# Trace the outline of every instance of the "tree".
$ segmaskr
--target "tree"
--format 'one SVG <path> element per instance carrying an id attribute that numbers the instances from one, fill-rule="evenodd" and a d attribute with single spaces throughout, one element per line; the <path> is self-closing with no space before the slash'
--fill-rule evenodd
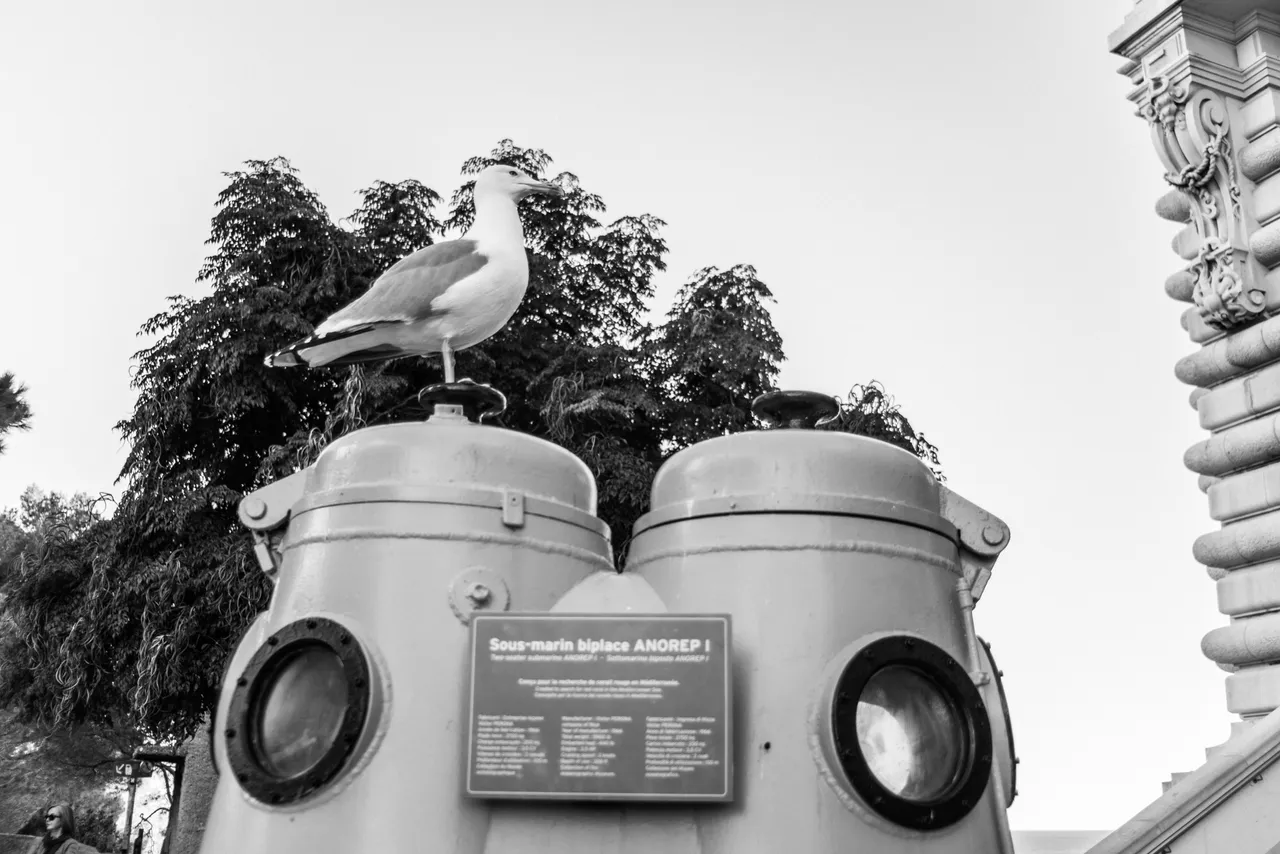
<path id="1" fill-rule="evenodd" d="M 772 301 L 772 294 L 750 265 L 739 265 L 722 273 L 712 266 L 697 272 L 680 290 L 666 322 L 651 333 L 649 345 L 653 382 L 663 392 L 663 439 L 676 449 L 699 441 L 748 429 L 752 424 L 751 401 L 773 388 L 783 354 L 781 337 L 774 328 L 765 301 Z"/>
<path id="2" fill-rule="evenodd" d="M 3 438 L 9 431 L 29 429 L 32 413 L 26 399 L 27 387 L 17 382 L 12 372 L 0 373 L 0 454 L 5 450 Z"/>
<path id="3" fill-rule="evenodd" d="M 120 799 L 111 787 L 118 782 L 112 767 L 138 743 L 138 734 L 128 727 L 94 722 L 72 727 L 52 727 L 38 718 L 52 718 L 57 698 L 48 683 L 56 680 L 57 673 L 41 678 L 36 669 L 59 667 L 63 654 L 58 638 L 75 617 L 79 604 L 63 558 L 101 519 L 102 500 L 79 494 L 69 497 L 30 486 L 21 496 L 19 509 L 0 515 L 0 599 L 6 599 L 4 589 L 13 591 L 0 618 L 0 659 L 10 671 L 9 688 L 14 692 L 0 709 L 0 792 L 0 832 L 21 832 L 22 824 L 34 815 L 42 817 L 49 804 L 64 800 L 75 804 L 83 842 L 111 841 Z M 27 715 L 25 721 L 18 709 L 43 709 L 47 714 Z M 34 624 L 44 628 L 38 635 L 25 633 Z M 34 825 L 43 832 L 43 820 Z"/>
<path id="4" fill-rule="evenodd" d="M 227 656 L 251 619 L 266 605 L 269 590 L 234 511 L 245 493 L 312 462 L 330 440 L 359 427 L 423 418 L 417 390 L 441 379 L 437 361 L 419 358 L 330 370 L 271 370 L 261 365 L 264 354 L 312 331 L 313 325 L 360 293 L 400 255 L 466 228 L 474 215 L 470 177 L 492 163 L 514 164 L 542 179 L 553 163 L 547 153 L 502 140 L 489 154 L 466 161 L 447 216 L 435 215 L 441 196 L 417 181 L 377 182 L 361 192 L 358 206 L 345 224 L 336 224 L 285 158 L 248 162 L 220 193 L 210 241 L 212 253 L 198 275 L 210 292 L 199 299 L 176 298 L 141 329 L 157 341 L 137 355 L 135 409 L 118 427 L 131 447 L 121 474 L 126 484 L 112 518 L 98 519 L 74 536 L 24 548 L 6 609 L 17 642 L 0 646 L 0 704 L 19 708 L 21 720 L 55 725 L 134 726 L 153 740 L 177 741 L 192 734 L 214 705 Z M 584 459 L 598 479 L 600 516 L 610 525 L 619 554 L 646 503 L 653 474 L 668 454 L 696 440 L 750 428 L 750 400 L 773 386 L 783 346 L 766 309 L 772 295 L 750 266 L 702 269 L 688 280 L 663 324 L 650 329 L 642 320 L 666 252 L 661 219 L 646 213 L 604 221 L 605 204 L 569 172 L 560 172 L 563 198 L 533 196 L 521 202 L 530 254 L 530 289 L 512 322 L 494 338 L 458 355 L 459 374 L 502 388 L 510 404 L 497 423 L 558 443 Z"/>

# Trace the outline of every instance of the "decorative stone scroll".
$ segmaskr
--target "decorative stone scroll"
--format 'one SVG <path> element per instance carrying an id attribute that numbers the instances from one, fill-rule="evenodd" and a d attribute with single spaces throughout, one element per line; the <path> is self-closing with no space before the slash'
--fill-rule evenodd
<path id="1" fill-rule="evenodd" d="M 1254 278 L 1248 264 L 1248 244 L 1230 135 L 1227 108 L 1221 97 L 1207 88 L 1188 91 L 1187 87 L 1172 84 L 1162 74 L 1149 77 L 1146 97 L 1138 113 L 1149 122 L 1155 148 L 1167 171 L 1165 179 L 1189 198 L 1192 225 L 1201 242 L 1197 258 L 1187 268 L 1194 278 L 1193 299 L 1205 323 L 1224 332 L 1256 320 L 1265 307 L 1265 291 Z"/>

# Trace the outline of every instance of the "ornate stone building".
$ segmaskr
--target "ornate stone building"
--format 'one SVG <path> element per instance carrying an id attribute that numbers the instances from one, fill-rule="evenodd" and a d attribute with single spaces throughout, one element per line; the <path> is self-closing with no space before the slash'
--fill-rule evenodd
<path id="1" fill-rule="evenodd" d="M 1195 349 L 1175 366 L 1176 376 L 1191 388 L 1190 402 L 1208 436 L 1186 452 L 1184 460 L 1208 496 L 1209 516 L 1222 527 L 1197 538 L 1192 550 L 1214 581 L 1225 624 L 1204 636 L 1202 652 L 1226 672 L 1226 708 L 1237 717 L 1227 743 L 1206 749 L 1206 763 L 1195 771 L 1174 774 L 1161 797 L 1092 849 L 1093 854 L 1213 852 L 1280 854 L 1280 609 L 1280 0 L 1140 0 L 1110 39 L 1109 48 L 1125 60 L 1119 71 L 1133 84 L 1128 97 L 1151 136 L 1156 161 L 1171 189 L 1155 203 L 1155 214 L 1182 226 L 1171 246 L 1178 257 L 1164 286 L 1169 297 L 1188 304 L 1181 321 Z"/>

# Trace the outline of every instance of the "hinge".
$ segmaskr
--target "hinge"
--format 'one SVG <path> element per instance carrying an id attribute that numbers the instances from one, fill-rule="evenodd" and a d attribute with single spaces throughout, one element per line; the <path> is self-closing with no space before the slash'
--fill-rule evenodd
<path id="1" fill-rule="evenodd" d="M 254 542 L 254 551 L 261 569 L 270 579 L 275 580 L 282 560 L 281 545 L 287 530 L 291 509 L 303 496 L 306 475 L 310 469 L 303 469 L 257 490 L 242 499 L 238 507 L 239 522 L 251 531 Z"/>
<path id="2" fill-rule="evenodd" d="M 1010 529 L 1002 520 L 944 486 L 940 486 L 942 502 L 942 516 L 957 528 L 959 539 L 959 551 L 962 572 L 975 602 L 980 599 L 998 555 L 1007 547 L 1011 536 Z"/>

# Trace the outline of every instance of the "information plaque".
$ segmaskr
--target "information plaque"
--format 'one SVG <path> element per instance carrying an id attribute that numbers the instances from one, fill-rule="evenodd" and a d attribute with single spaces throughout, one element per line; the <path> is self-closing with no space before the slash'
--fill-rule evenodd
<path id="1" fill-rule="evenodd" d="M 732 801 L 730 618 L 726 615 L 567 615 L 539 613 L 473 615 L 466 794 L 486 798 L 649 801 Z"/>

